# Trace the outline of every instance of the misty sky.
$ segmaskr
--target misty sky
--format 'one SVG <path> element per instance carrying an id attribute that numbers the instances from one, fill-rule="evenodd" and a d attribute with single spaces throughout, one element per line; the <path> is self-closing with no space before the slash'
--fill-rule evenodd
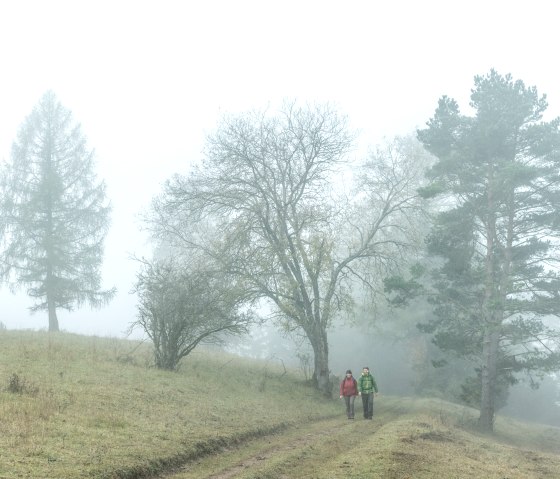
<path id="1" fill-rule="evenodd" d="M 205 135 L 214 127 L 222 114 L 276 106 L 284 99 L 330 102 L 361 131 L 360 146 L 373 145 L 385 137 L 411 133 L 431 117 L 441 94 L 456 98 L 466 110 L 474 75 L 487 73 L 492 66 L 502 74 L 509 73 L 549 96 L 549 118 L 560 115 L 560 68 L 558 64 L 557 2 L 540 0 L 447 1 L 417 0 L 382 2 L 370 0 L 228 1 L 16 0 L 0 2 L 0 161 L 7 161 L 18 128 L 46 90 L 52 89 L 64 106 L 72 111 L 96 153 L 98 176 L 106 181 L 113 208 L 112 228 L 107 238 L 104 271 L 104 287 L 117 286 L 119 293 L 110 306 L 97 311 L 81 310 L 70 314 L 60 311 L 60 329 L 87 334 L 122 336 L 135 315 L 135 298 L 129 294 L 138 266 L 128 257 L 151 252 L 141 231 L 138 216 L 172 173 L 188 171 L 189 162 L 200 157 Z M 47 328 L 47 313 L 28 314 L 31 301 L 24 294 L 12 295 L 4 287 L 0 292 L 0 321 L 10 328 Z"/>

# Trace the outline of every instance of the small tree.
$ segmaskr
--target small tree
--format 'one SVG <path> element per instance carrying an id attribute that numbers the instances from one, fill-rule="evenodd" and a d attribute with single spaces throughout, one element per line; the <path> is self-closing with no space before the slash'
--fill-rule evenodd
<path id="1" fill-rule="evenodd" d="M 252 319 L 251 311 L 240 312 L 242 298 L 236 294 L 238 290 L 225 280 L 207 271 L 190 269 L 171 259 L 152 262 L 143 261 L 142 269 L 138 274 L 134 292 L 139 295 L 138 319 L 132 324 L 132 328 L 141 327 L 154 344 L 155 363 L 158 368 L 175 370 L 181 359 L 185 357 L 200 343 L 221 343 L 225 334 L 245 334 Z"/>
<path id="2" fill-rule="evenodd" d="M 109 223 L 110 208 L 106 200 L 104 184 L 95 179 L 93 153 L 88 149 L 79 125 L 73 122 L 71 113 L 58 102 L 53 92 L 48 91 L 24 122 L 13 145 L 11 162 L 5 165 L 0 174 L 0 213 L 4 226 L 0 255 L 0 275 L 5 279 L 15 278 L 14 290 L 21 286 L 27 287 L 27 294 L 37 301 L 30 310 L 47 310 L 49 319 L 49 331 L 59 331 L 57 308 L 72 310 L 74 306 L 86 302 L 95 308 L 103 305 L 113 297 L 115 290 L 102 291 L 100 269 L 103 256 L 103 246 Z"/>

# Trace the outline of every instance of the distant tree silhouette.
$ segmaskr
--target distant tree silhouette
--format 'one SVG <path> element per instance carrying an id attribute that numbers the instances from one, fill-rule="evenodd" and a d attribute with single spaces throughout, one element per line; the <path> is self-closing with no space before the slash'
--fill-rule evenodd
<path id="1" fill-rule="evenodd" d="M 3 226 L 0 272 L 3 278 L 10 281 L 12 289 L 25 287 L 28 295 L 36 301 L 31 311 L 48 310 L 49 331 L 59 331 L 57 308 L 71 310 L 77 305 L 87 303 L 93 307 L 98 307 L 106 303 L 113 297 L 115 290 L 101 290 L 100 267 L 102 263 L 104 239 L 108 230 L 110 209 L 106 199 L 104 183 L 95 181 L 93 151 L 89 150 L 79 125 L 73 122 L 71 112 L 60 104 L 52 91 L 48 91 L 22 124 L 17 139 L 13 144 L 11 160 L 3 168 L 0 174 L 0 210 Z"/>

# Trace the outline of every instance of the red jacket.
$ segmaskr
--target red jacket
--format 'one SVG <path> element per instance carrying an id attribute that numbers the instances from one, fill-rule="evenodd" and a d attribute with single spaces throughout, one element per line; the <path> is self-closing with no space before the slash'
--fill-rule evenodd
<path id="1" fill-rule="evenodd" d="M 357 380 L 353 377 L 349 378 L 345 377 L 340 384 L 340 396 L 358 396 Z"/>

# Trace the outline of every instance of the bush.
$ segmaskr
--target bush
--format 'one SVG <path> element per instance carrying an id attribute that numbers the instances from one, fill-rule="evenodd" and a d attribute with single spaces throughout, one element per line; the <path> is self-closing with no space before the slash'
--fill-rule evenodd
<path id="1" fill-rule="evenodd" d="M 154 344 L 155 364 L 157 368 L 172 370 L 177 368 L 180 360 L 188 355 L 199 343 L 220 343 L 227 334 L 244 334 L 252 320 L 252 311 L 240 311 L 243 305 L 242 298 L 233 285 L 224 278 L 217 277 L 206 271 L 199 269 L 190 269 L 176 261 L 169 259 L 151 263 L 144 260 L 142 270 L 137 276 L 135 291 L 139 296 L 138 319 L 131 327 L 141 327 Z"/>
<path id="2" fill-rule="evenodd" d="M 13 373 L 9 379 L 8 384 L 7 391 L 14 394 L 29 394 L 35 396 L 38 392 L 38 388 L 35 386 L 27 382 L 24 378 L 20 378 L 19 374 Z"/>

